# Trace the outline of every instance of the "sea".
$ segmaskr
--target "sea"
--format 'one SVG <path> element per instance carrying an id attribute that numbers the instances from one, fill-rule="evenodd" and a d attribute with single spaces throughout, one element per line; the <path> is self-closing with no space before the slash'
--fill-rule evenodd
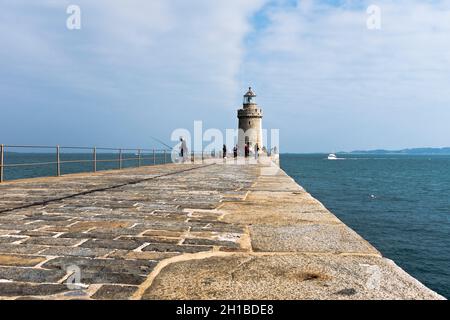
<path id="1" fill-rule="evenodd" d="M 427 286 L 445 297 L 450 299 L 450 156 L 434 155 L 337 155 L 343 160 L 327 160 L 327 155 L 321 154 L 302 155 L 298 154 L 284 154 L 280 159 L 283 170 L 320 201 L 341 220 L 376 247 L 384 256 L 394 261 L 403 269 Z"/>
<path id="2" fill-rule="evenodd" d="M 57 174 L 57 163 L 56 153 L 45 152 L 39 153 L 35 152 L 31 153 L 13 152 L 6 152 L 4 156 L 4 161 L 5 165 L 4 172 L 4 181 L 20 179 L 53 176 Z M 122 153 L 122 164 L 119 163 L 120 156 L 118 152 L 97 152 L 96 156 L 97 160 L 96 171 L 102 171 L 123 168 L 130 168 L 142 165 L 162 164 L 170 160 L 170 154 L 165 155 L 161 152 L 151 153 L 142 153 L 139 162 L 139 156 L 135 153 Z M 90 172 L 94 170 L 93 159 L 93 154 L 89 153 L 81 153 L 68 152 L 64 153 L 60 153 L 60 170 L 62 175 L 67 174 L 85 172 Z M 7 165 L 15 165 L 10 167 Z"/>
<path id="3" fill-rule="evenodd" d="M 450 156 L 438 155 L 363 155 L 350 154 L 338 155 L 341 160 L 327 160 L 327 154 L 281 154 L 280 163 L 283 170 L 320 201 L 341 220 L 376 247 L 384 256 L 394 261 L 402 268 L 427 286 L 445 297 L 450 298 Z M 9 180 L 56 175 L 55 155 L 50 153 L 7 153 L 5 155 L 5 164 L 51 163 L 37 166 L 7 167 L 4 171 L 5 180 Z M 92 171 L 92 154 L 78 153 L 61 154 L 61 161 L 70 161 L 61 165 L 61 174 Z M 117 153 L 99 153 L 97 170 L 117 169 L 119 165 Z M 164 156 L 160 154 L 144 154 L 141 165 L 150 165 L 154 163 L 164 163 Z M 122 167 L 136 167 L 138 163 L 136 154 L 123 154 Z M 76 160 L 85 160 L 81 163 L 72 163 Z"/>

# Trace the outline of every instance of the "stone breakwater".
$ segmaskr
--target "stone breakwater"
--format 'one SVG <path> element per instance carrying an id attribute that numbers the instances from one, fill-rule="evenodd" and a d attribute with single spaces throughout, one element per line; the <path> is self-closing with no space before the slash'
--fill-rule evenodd
<path id="1" fill-rule="evenodd" d="M 258 164 L 238 165 L 218 163 L 156 166 L 92 174 L 79 174 L 56 178 L 24 180 L 0 184 L 0 299 L 7 299 L 443 299 L 440 295 L 430 290 L 402 270 L 344 224 L 267 158 Z M 77 276 L 83 285 L 76 288 L 67 285 L 67 280 Z M 73 274 L 74 266 L 80 271 Z"/>

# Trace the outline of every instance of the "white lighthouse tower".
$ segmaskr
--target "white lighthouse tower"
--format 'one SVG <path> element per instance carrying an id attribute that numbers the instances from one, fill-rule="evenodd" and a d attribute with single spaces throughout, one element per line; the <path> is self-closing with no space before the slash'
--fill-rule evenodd
<path id="1" fill-rule="evenodd" d="M 256 103 L 256 95 L 250 86 L 250 88 L 244 96 L 243 108 L 238 110 L 239 127 L 238 142 L 238 146 L 242 153 L 246 144 L 250 144 L 249 145 L 251 151 L 257 143 L 261 151 L 263 146 L 262 135 L 262 119 L 263 115 L 262 110 Z"/>

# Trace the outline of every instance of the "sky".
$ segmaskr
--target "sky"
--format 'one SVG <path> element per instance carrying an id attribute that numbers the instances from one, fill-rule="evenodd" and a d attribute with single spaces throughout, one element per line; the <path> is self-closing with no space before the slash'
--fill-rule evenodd
<path id="1" fill-rule="evenodd" d="M 383 148 L 436 147 L 450 146 L 450 0 L 342 1 L 282 0 L 126 0 L 36 0 L 0 0 L 0 143 L 9 144 L 70 145 L 116 147 L 162 147 L 151 136 L 170 143 L 171 133 L 178 128 L 193 130 L 194 120 L 203 120 L 203 127 L 223 130 L 237 127 L 237 109 L 241 107 L 242 96 L 251 85 L 258 95 L 258 102 L 264 111 L 263 128 L 280 130 L 280 151 L 285 152 L 328 152 Z M 69 30 L 66 25 L 68 6 L 73 4 L 81 8 L 81 29 Z M 366 10 L 372 4 L 380 9 L 380 29 L 367 28 L 367 20 L 372 17 Z"/>

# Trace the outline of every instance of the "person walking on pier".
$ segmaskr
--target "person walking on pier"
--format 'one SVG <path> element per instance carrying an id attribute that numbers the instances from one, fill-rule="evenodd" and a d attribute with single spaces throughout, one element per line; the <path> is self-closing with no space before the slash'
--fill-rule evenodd
<path id="1" fill-rule="evenodd" d="M 260 151 L 258 144 L 259 143 L 256 143 L 254 149 L 255 160 L 256 159 L 258 159 L 259 153 L 259 149 Z"/>
<path id="2" fill-rule="evenodd" d="M 249 144 L 247 143 L 244 148 L 245 158 L 248 158 L 249 156 L 249 152 L 250 152 L 249 148 Z"/>
<path id="3" fill-rule="evenodd" d="M 238 149 L 237 144 L 233 149 L 233 153 L 234 159 L 237 159 L 238 155 Z"/>
<path id="4" fill-rule="evenodd" d="M 222 149 L 223 153 L 223 159 L 226 159 L 227 157 L 227 148 L 225 144 L 223 146 L 223 151 Z"/>
<path id="5" fill-rule="evenodd" d="M 182 138 L 184 137 L 180 137 L 180 143 L 181 141 L 180 148 L 180 153 L 181 161 L 184 162 L 187 155 L 187 146 L 186 141 Z"/>

